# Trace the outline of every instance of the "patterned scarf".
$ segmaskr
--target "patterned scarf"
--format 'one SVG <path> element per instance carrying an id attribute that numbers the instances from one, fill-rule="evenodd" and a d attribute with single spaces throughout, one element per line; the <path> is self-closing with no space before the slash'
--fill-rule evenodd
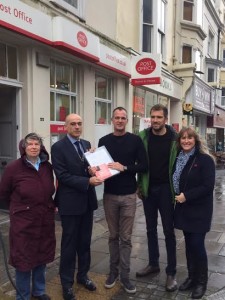
<path id="1" fill-rule="evenodd" d="M 195 146 L 190 152 L 186 153 L 182 150 L 180 152 L 177 158 L 176 164 L 176 168 L 174 173 L 173 176 L 173 184 L 175 192 L 178 196 L 180 193 L 179 184 L 180 180 L 180 176 L 191 155 L 193 155 L 195 151 Z"/>

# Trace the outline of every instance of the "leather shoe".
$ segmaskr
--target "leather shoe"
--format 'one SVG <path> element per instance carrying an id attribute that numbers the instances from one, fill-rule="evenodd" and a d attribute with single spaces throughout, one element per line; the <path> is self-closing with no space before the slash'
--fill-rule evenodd
<path id="1" fill-rule="evenodd" d="M 32 296 L 34 299 L 43 300 L 51 300 L 51 299 L 47 294 L 43 294 L 43 295 L 36 296 L 32 295 Z"/>
<path id="2" fill-rule="evenodd" d="M 166 285 L 166 291 L 171 292 L 175 291 L 176 289 L 177 291 L 177 282 L 175 276 L 169 275 L 167 276 Z"/>
<path id="3" fill-rule="evenodd" d="M 192 299 L 201 299 L 205 293 L 206 292 L 206 288 L 207 288 L 205 283 L 203 284 L 197 284 L 193 289 L 191 296 Z"/>
<path id="4" fill-rule="evenodd" d="M 87 279 L 83 279 L 81 280 L 77 279 L 77 283 L 83 285 L 86 289 L 90 291 L 94 291 L 96 290 L 96 286 L 93 281 L 88 278 Z"/>
<path id="5" fill-rule="evenodd" d="M 186 278 L 184 282 L 179 286 L 179 290 L 182 291 L 186 291 L 190 289 L 194 286 L 194 281 L 190 278 Z"/>
<path id="6" fill-rule="evenodd" d="M 71 288 L 63 288 L 63 299 L 66 300 L 76 300 L 76 298 L 73 292 L 73 289 Z"/>
<path id="7" fill-rule="evenodd" d="M 160 272 L 160 270 L 159 266 L 153 266 L 149 265 L 139 271 L 137 272 L 136 273 L 136 277 L 143 277 L 148 275 L 151 274 Z"/>

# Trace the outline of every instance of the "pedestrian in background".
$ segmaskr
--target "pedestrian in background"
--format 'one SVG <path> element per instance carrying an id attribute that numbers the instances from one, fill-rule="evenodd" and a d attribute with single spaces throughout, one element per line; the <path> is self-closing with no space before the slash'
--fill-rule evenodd
<path id="1" fill-rule="evenodd" d="M 182 230 L 185 237 L 186 255 L 188 274 L 188 278 L 180 285 L 179 290 L 183 291 L 193 289 L 191 297 L 196 300 L 203 296 L 207 288 L 208 272 L 208 264 L 207 255 L 205 247 L 205 238 L 206 234 L 210 229 L 213 210 L 213 193 L 215 181 L 215 164 L 213 159 L 204 148 L 198 134 L 191 128 L 184 128 L 179 132 L 177 144 L 179 153 L 177 158 L 173 175 L 173 181 L 174 189 L 176 194 L 175 198 L 176 202 L 175 211 L 175 228 Z"/>
<path id="2" fill-rule="evenodd" d="M 89 175 L 88 166 L 83 154 L 91 148 L 90 142 L 80 138 L 82 131 L 82 118 L 76 114 L 71 114 L 66 117 L 65 123 L 65 127 L 67 131 L 67 135 L 61 140 L 55 143 L 52 147 L 52 162 L 55 174 L 58 181 L 58 185 L 55 198 L 61 219 L 62 231 L 61 248 L 60 267 L 59 271 L 63 292 L 63 299 L 68 300 L 72 300 L 76 299 L 72 287 L 74 283 L 74 279 L 76 263 L 76 254 L 78 257 L 78 262 L 77 283 L 81 284 L 90 291 L 96 290 L 96 286 L 92 280 L 88 278 L 88 272 L 90 268 L 91 259 L 90 248 L 93 223 L 93 212 L 97 207 L 97 198 L 94 186 L 100 185 L 102 181 L 96 177 Z"/>
<path id="3" fill-rule="evenodd" d="M 104 145 L 112 157 L 114 162 L 107 165 L 112 169 L 120 171 L 120 174 L 110 178 L 105 181 L 104 190 L 103 201 L 106 219 L 109 230 L 110 271 L 105 283 L 105 288 L 113 288 L 120 273 L 120 281 L 126 292 L 132 294 L 136 292 L 136 287 L 131 283 L 129 278 L 130 268 L 130 258 L 132 246 L 131 242 L 131 238 L 136 208 L 136 197 L 137 185 L 135 176 L 137 172 L 142 172 L 147 171 L 147 159 L 143 143 L 139 137 L 126 131 L 126 126 L 128 122 L 127 113 L 126 109 L 122 107 L 118 107 L 113 110 L 112 120 L 114 131 L 99 140 L 99 147 Z"/>
<path id="4" fill-rule="evenodd" d="M 171 126 L 166 125 L 168 118 L 168 108 L 160 104 L 156 104 L 150 109 L 151 127 L 143 130 L 139 134 L 144 143 L 149 163 L 148 173 L 140 174 L 138 179 L 139 197 L 143 200 L 143 204 L 146 221 L 146 225 L 148 242 L 149 262 L 147 266 L 136 273 L 137 278 L 138 277 L 146 276 L 160 271 L 159 262 L 159 250 L 157 229 L 158 221 L 158 211 L 160 212 L 165 239 L 167 255 L 167 263 L 166 272 L 167 276 L 166 283 L 166 291 L 174 291 L 177 289 L 176 274 L 176 240 L 174 232 L 174 202 L 172 182 L 172 170 L 176 157 L 176 134 Z"/>
<path id="5" fill-rule="evenodd" d="M 8 165 L 5 170 L 0 185 L 0 201 L 9 202 L 10 224 L 9 239 L 10 251 L 9 262 L 16 270 L 16 285 L 17 291 L 16 296 L 16 300 L 30 300 L 31 296 L 36 299 L 43 300 L 50 300 L 50 297 L 45 293 L 46 283 L 45 278 L 46 264 L 54 260 L 56 240 L 55 239 L 55 224 L 54 220 L 55 214 L 55 206 L 52 197 L 55 191 L 52 167 L 48 161 L 49 156 L 43 145 L 41 137 L 35 133 L 30 133 L 20 142 L 19 147 L 21 157 Z M 30 286 L 32 283 L 32 291 Z"/>

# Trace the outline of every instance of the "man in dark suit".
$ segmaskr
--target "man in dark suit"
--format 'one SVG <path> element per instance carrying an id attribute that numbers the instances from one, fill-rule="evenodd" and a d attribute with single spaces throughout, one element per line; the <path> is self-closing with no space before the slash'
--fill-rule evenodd
<path id="1" fill-rule="evenodd" d="M 89 279 L 87 274 L 90 268 L 91 255 L 90 254 L 90 249 L 93 221 L 93 210 L 97 209 L 97 200 L 94 186 L 100 185 L 103 182 L 95 176 L 90 176 L 87 163 L 84 159 L 83 153 L 91 148 L 90 142 L 79 138 L 82 132 L 82 118 L 76 114 L 71 114 L 66 117 L 65 123 L 65 127 L 67 131 L 67 136 L 61 140 L 55 143 L 52 147 L 52 163 L 58 183 L 57 193 L 55 198 L 61 219 L 62 227 L 61 252 L 60 268 L 59 272 L 63 291 L 63 296 L 64 300 L 76 300 L 72 287 L 74 282 L 76 255 L 78 256 L 78 262 L 77 283 L 84 285 L 88 290 L 92 291 L 96 290 L 95 284 Z"/>

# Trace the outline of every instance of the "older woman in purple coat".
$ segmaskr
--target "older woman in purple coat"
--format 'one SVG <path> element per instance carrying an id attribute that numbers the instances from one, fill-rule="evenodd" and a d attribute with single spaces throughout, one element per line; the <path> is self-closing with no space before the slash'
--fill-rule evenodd
<path id="1" fill-rule="evenodd" d="M 43 145 L 42 140 L 36 133 L 30 133 L 21 141 L 19 145 L 21 157 L 7 166 L 0 183 L 0 201 L 6 201 L 9 203 L 10 221 L 10 230 L 9 234 L 10 250 L 9 262 L 16 270 L 16 283 L 17 291 L 16 300 L 24 299 L 29 300 L 32 295 L 35 299 L 44 300 L 50 300 L 50 298 L 45 292 L 45 278 L 46 264 L 54 261 L 55 249 L 55 224 L 54 222 L 55 208 L 52 196 L 55 192 L 52 165 L 48 162 L 49 156 Z M 32 289 L 29 287 L 32 281 Z"/>

